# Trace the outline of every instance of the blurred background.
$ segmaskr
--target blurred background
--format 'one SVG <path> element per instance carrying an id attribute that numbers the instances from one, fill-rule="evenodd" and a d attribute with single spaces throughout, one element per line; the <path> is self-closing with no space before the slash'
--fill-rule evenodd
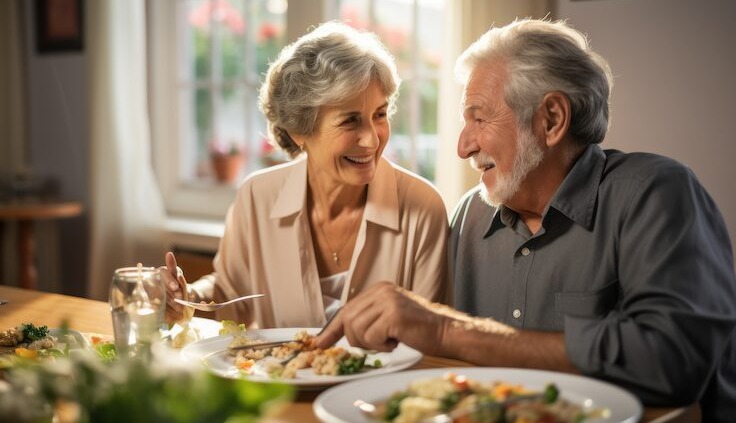
<path id="1" fill-rule="evenodd" d="M 164 250 L 177 250 L 190 280 L 208 271 L 222 228 L 222 220 L 240 179 L 249 173 L 284 161 L 285 157 L 265 140 L 265 123 L 257 109 L 257 92 L 268 64 L 282 48 L 320 22 L 337 18 L 355 27 L 375 32 L 395 56 L 403 82 L 386 156 L 432 181 L 439 188 L 450 212 L 463 192 L 478 183 L 478 175 L 454 154 L 460 127 L 459 110 L 461 87 L 454 80 L 453 65 L 460 52 L 491 26 L 527 16 L 565 20 L 588 35 L 593 47 L 609 61 L 615 76 L 612 103 L 612 126 L 602 147 L 665 154 L 691 167 L 719 205 L 733 240 L 736 236 L 736 197 L 732 192 L 735 151 L 730 125 L 736 113 L 736 49 L 731 45 L 736 38 L 736 2 L 729 0 L 298 0 L 0 0 L 0 218 L 3 204 L 69 201 L 80 204 L 82 212 L 70 217 L 33 220 L 38 289 L 105 299 L 113 269 L 142 261 L 147 265 L 162 265 Z M 0 220 L 0 283 L 17 286 L 20 275 L 17 217 Z"/>

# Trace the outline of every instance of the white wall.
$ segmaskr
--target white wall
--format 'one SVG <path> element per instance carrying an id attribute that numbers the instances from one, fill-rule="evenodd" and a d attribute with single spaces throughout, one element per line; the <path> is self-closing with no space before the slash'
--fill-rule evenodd
<path id="1" fill-rule="evenodd" d="M 630 152 L 639 151 L 654 152 L 674 158 L 691 168 L 716 201 L 727 223 L 732 242 L 736 239 L 736 143 L 734 127 L 736 117 L 736 0 L 609 0 L 581 1 L 558 0 L 553 15 L 568 22 L 588 35 L 593 48 L 609 61 L 615 77 L 615 84 L 612 95 L 612 119 L 610 132 L 602 146 Z"/>

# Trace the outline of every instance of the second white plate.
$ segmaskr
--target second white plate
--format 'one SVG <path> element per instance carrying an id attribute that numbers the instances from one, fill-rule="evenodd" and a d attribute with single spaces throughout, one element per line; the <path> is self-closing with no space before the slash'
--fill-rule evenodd
<path id="1" fill-rule="evenodd" d="M 374 369 L 370 369 L 357 374 L 333 376 L 315 374 L 311 368 L 299 370 L 294 379 L 277 379 L 280 382 L 301 387 L 318 387 L 332 385 L 348 381 L 395 372 L 410 367 L 421 359 L 422 354 L 404 344 L 400 345 L 390 353 L 383 353 L 369 354 L 365 363 L 373 363 L 376 359 L 380 360 L 382 367 Z M 224 335 L 192 343 L 182 349 L 182 354 L 186 359 L 199 360 L 213 372 L 221 376 L 232 378 L 241 378 L 257 381 L 267 381 L 272 382 L 276 380 L 266 374 L 266 370 L 256 363 L 251 374 L 245 374 L 235 367 L 234 358 L 225 352 L 232 339 L 232 335 Z M 275 341 L 293 339 L 297 332 L 304 330 L 312 334 L 319 332 L 320 328 L 279 328 L 272 329 L 249 330 L 246 335 L 252 339 L 256 339 L 264 341 Z M 350 347 L 347 340 L 343 338 L 335 345 L 357 352 L 361 351 Z"/>
<path id="2" fill-rule="evenodd" d="M 444 368 L 415 370 L 358 381 L 330 388 L 317 397 L 313 406 L 315 413 L 320 420 L 327 423 L 374 423 L 352 404 L 359 399 L 372 403 L 378 403 L 387 400 L 392 393 L 404 390 L 415 380 L 442 376 L 446 373 L 450 372 L 483 382 L 502 381 L 523 385 L 527 389 L 542 391 L 547 383 L 556 383 L 562 397 L 587 409 L 607 408 L 611 413 L 607 417 L 586 420 L 586 423 L 637 423 L 642 415 L 642 406 L 636 397 L 619 387 L 597 380 L 585 377 L 555 372 L 525 369 L 466 367 L 464 368 Z"/>

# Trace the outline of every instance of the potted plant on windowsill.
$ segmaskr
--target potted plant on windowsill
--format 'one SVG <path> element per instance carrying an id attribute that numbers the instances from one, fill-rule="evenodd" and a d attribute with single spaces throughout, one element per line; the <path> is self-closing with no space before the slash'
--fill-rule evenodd
<path id="1" fill-rule="evenodd" d="M 244 149 L 240 145 L 235 142 L 224 144 L 215 140 L 210 143 L 210 157 L 216 180 L 221 183 L 232 183 L 238 178 L 246 156 Z"/>

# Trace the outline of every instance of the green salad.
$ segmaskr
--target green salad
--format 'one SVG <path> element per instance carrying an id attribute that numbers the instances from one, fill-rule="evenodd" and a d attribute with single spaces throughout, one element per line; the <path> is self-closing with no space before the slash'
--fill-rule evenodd
<path id="1" fill-rule="evenodd" d="M 293 388 L 287 385 L 259 383 L 218 377 L 205 370 L 197 363 L 181 362 L 178 352 L 165 348 L 155 351 L 147 358 L 119 356 L 113 342 L 92 336 L 89 348 L 75 349 L 71 355 L 68 348 L 58 348 L 59 354 L 50 360 L 16 357 L 12 364 L 0 370 L 0 422 L 28 423 L 151 422 L 176 423 L 235 422 L 254 422 L 293 397 Z M 24 324 L 22 329 L 23 339 L 27 336 L 44 339 L 50 335 L 47 328 Z M 59 339 L 64 337 L 64 328 L 58 331 Z"/>

